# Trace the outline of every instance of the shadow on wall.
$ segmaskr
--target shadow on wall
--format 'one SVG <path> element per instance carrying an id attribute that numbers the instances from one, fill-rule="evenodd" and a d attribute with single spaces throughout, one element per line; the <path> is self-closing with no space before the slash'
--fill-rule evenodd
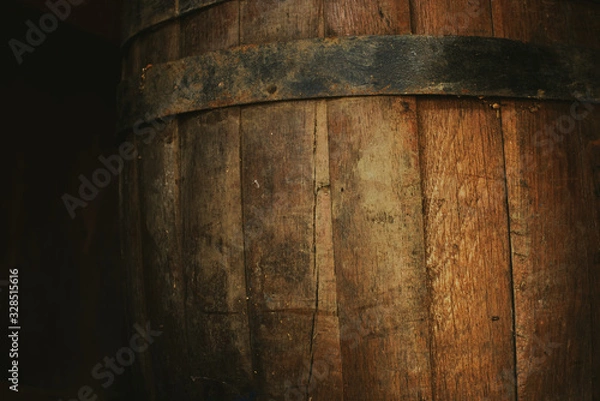
<path id="1" fill-rule="evenodd" d="M 34 51 L 22 54 L 23 62 L 19 64 L 9 43 L 11 39 L 23 40 L 28 29 L 26 21 L 39 21 L 47 11 L 30 9 L 8 1 L 2 11 L 3 73 L 0 83 L 4 101 L 2 112 L 4 143 L 0 159 L 3 188 L 1 192 L 3 247 L 0 275 L 0 313 L 6 317 L 8 313 L 6 300 L 9 270 L 18 268 L 18 394 L 9 390 L 8 373 L 2 374 L 1 400 L 78 400 L 78 389 L 88 385 L 101 400 L 133 400 L 128 370 L 115 378 L 114 383 L 106 388 L 91 373 L 95 365 L 129 343 L 134 322 L 128 322 L 125 314 L 124 275 L 121 268 L 118 232 L 118 186 L 116 181 L 105 189 L 72 219 L 60 198 L 65 193 L 76 193 L 79 185 L 78 177 L 95 171 L 100 156 L 115 153 L 119 144 L 114 134 L 115 118 L 115 92 L 119 77 L 120 52 L 114 42 L 73 27 L 69 20 L 58 21 L 57 26 Z M 3 323 L 1 348 L 8 351 L 7 326 Z M 71 10 L 74 19 L 79 11 L 86 14 L 84 3 Z M 2 371 L 7 372 L 11 361 L 5 356 L 2 361 Z M 116 16 L 107 14 L 105 23 L 114 23 Z"/>

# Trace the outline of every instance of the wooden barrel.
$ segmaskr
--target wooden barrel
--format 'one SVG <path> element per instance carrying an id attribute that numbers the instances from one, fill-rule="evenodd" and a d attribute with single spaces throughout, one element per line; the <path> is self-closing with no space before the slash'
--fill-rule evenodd
<path id="1" fill-rule="evenodd" d="M 196 0 L 178 1 L 138 0 L 127 3 L 120 129 L 128 132 L 124 148 L 138 156 L 126 164 L 120 185 L 124 257 L 128 273 L 127 291 L 133 324 L 146 325 L 162 332 L 136 360 L 140 400 L 491 400 L 600 400 L 600 114 L 597 64 L 600 45 L 600 4 L 591 1 L 429 0 Z"/>

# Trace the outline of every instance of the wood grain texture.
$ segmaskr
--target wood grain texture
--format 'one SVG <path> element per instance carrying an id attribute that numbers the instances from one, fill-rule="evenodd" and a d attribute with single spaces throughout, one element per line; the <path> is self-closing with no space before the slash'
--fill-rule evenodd
<path id="1" fill-rule="evenodd" d="M 127 46 L 160 25 L 178 25 L 180 16 L 197 14 L 223 3 L 226 3 L 235 0 L 132 0 L 123 3 L 123 18 L 124 22 L 121 37 L 122 42 Z"/>
<path id="2" fill-rule="evenodd" d="M 492 1 L 492 10 L 494 29 L 494 36 L 503 38 L 550 45 L 571 45 L 596 49 L 600 48 L 600 41 L 597 36 L 600 29 L 600 3 L 588 1 L 554 1 L 532 0 L 525 2 L 515 2 L 506 0 Z"/>
<path id="3" fill-rule="evenodd" d="M 251 393 L 254 386 L 253 381 L 249 326 L 246 302 L 246 283 L 244 263 L 240 175 L 240 154 L 239 109 L 232 108 L 183 117 L 180 122 L 181 144 L 182 211 L 184 237 L 183 254 L 186 262 L 185 307 L 186 319 L 180 323 L 186 328 L 187 358 L 192 366 L 189 374 L 197 384 L 205 389 L 194 393 L 207 399 L 236 400 Z"/>
<path id="4" fill-rule="evenodd" d="M 411 0 L 412 33 L 416 34 L 439 35 L 474 36 L 492 36 L 492 27 L 490 19 L 490 1 L 484 0 L 462 0 L 458 1 L 450 0 Z"/>
<path id="5" fill-rule="evenodd" d="M 249 280 L 248 285 L 252 314 L 253 350 L 261 397 L 278 399 L 342 399 L 341 370 L 338 321 L 334 313 L 335 289 L 330 235 L 331 225 L 327 191 L 319 186 L 328 178 L 328 164 L 322 160 L 327 148 L 324 136 L 323 104 L 316 102 L 288 102 L 269 106 L 251 106 L 242 109 L 242 144 L 246 264 Z M 323 36 L 322 0 L 294 0 L 290 1 L 243 1 L 240 8 L 240 44 L 255 44 Z"/>
<path id="6" fill-rule="evenodd" d="M 178 186 L 175 180 L 178 176 L 177 165 L 173 160 L 177 158 L 177 145 L 171 145 L 174 139 L 177 144 L 177 124 L 173 122 L 167 126 L 155 122 L 151 125 L 135 127 L 133 135 L 138 156 L 131 178 L 136 185 L 123 191 L 139 190 L 139 195 L 131 193 L 131 204 L 127 205 L 126 214 L 138 213 L 138 220 L 124 223 L 126 227 L 136 226 L 129 235 L 137 242 L 127 244 L 125 249 L 131 249 L 127 262 L 131 277 L 134 305 L 132 323 L 144 326 L 149 321 L 152 327 L 162 327 L 169 334 L 164 336 L 164 341 L 153 344 L 152 353 L 145 353 L 140 356 L 141 370 L 144 376 L 145 391 L 150 399 L 160 399 L 169 393 L 169 388 L 177 388 L 174 393 L 183 396 L 188 382 L 184 380 L 187 365 L 181 345 L 184 335 L 182 327 L 183 300 L 182 295 L 183 283 L 180 241 Z M 164 26 L 138 41 L 131 49 L 129 68 L 124 73 L 143 78 L 144 71 L 149 65 L 173 60 L 179 57 L 179 26 Z"/>
<path id="7" fill-rule="evenodd" d="M 594 131 L 589 121 L 592 117 L 587 107 L 573 103 L 510 101 L 502 108 L 503 131 L 505 139 L 506 168 L 508 188 L 516 318 L 516 350 L 518 399 L 594 400 L 593 387 L 597 389 L 599 362 L 596 352 L 598 342 L 591 311 L 599 309 L 592 293 L 597 292 L 598 280 L 593 282 L 594 262 L 589 250 L 598 248 L 597 217 L 591 210 L 593 202 L 589 194 L 593 185 L 585 156 L 590 148 Z M 499 1 L 493 3 L 494 30 L 496 36 L 534 43 L 599 47 L 598 30 L 599 6 L 590 2 L 550 2 L 535 0 L 526 3 Z"/>
<path id="8" fill-rule="evenodd" d="M 427 259 L 432 295 L 432 363 L 435 399 L 476 399 L 505 400 L 514 399 L 514 386 L 506 386 L 505 377 L 514 377 L 509 252 L 505 185 L 503 173 L 502 142 L 500 127 L 496 114 L 486 103 L 474 100 L 428 99 L 419 101 L 419 132 L 421 141 Z"/>
<path id="9" fill-rule="evenodd" d="M 327 144 L 322 127 L 325 123 L 322 103 L 308 102 L 290 102 L 276 105 L 247 107 L 242 110 L 242 129 L 243 175 L 246 263 L 249 278 L 248 287 L 253 319 L 253 347 L 261 397 L 279 399 L 342 399 L 341 370 L 339 351 L 339 331 L 335 308 L 335 279 L 332 259 L 330 206 L 327 188 L 328 175 Z"/>
<path id="10" fill-rule="evenodd" d="M 314 268 L 313 219 L 314 202 L 313 153 L 315 119 L 314 106 L 309 102 L 294 102 L 274 105 L 249 107 L 242 110 L 242 178 L 246 263 L 252 323 L 252 343 L 261 396 L 282 399 L 298 391 L 305 393 L 310 368 L 316 296 L 317 276 Z"/>
<path id="11" fill-rule="evenodd" d="M 581 128 L 583 143 L 582 161 L 583 167 L 583 180 L 584 198 L 582 202 L 586 207 L 585 212 L 589 211 L 586 221 L 586 236 L 588 244 L 586 248 L 589 271 L 588 280 L 590 288 L 589 293 L 591 297 L 591 337 L 592 341 L 591 370 L 590 375 L 592 382 L 592 400 L 600 399 L 600 264 L 600 135 L 600 111 L 596 104 L 592 115 L 582 121 Z"/>
<path id="12" fill-rule="evenodd" d="M 494 36 L 534 43 L 552 44 L 568 42 L 570 35 L 569 31 L 573 25 L 569 18 L 570 2 L 564 1 L 554 1 L 532 0 L 524 2 L 516 2 L 504 0 L 492 2 L 494 29 Z"/>
<path id="13" fill-rule="evenodd" d="M 334 250 L 336 266 L 345 399 L 360 399 L 366 396 L 372 400 L 431 400 L 428 334 L 426 275 L 423 264 L 424 253 L 420 182 L 414 98 L 375 97 L 341 99 L 328 102 L 328 121 L 330 140 L 331 190 L 334 225 Z M 324 30 L 327 36 L 405 34 L 410 32 L 410 9 L 407 1 L 334 0 L 325 2 Z"/>
<path id="14" fill-rule="evenodd" d="M 587 206 L 591 201 L 591 183 L 584 180 L 583 151 L 583 134 L 579 127 L 564 135 L 557 131 L 556 121 L 569 114 L 569 105 L 554 103 L 534 104 L 530 102 L 515 102 L 503 114 L 506 153 L 514 279 L 515 287 L 517 356 L 519 399 L 592 400 L 592 349 L 589 275 L 594 258 L 588 250 L 594 248 L 594 214 Z"/>
<path id="15" fill-rule="evenodd" d="M 548 102 L 392 96 L 295 101 L 227 108 L 181 116 L 144 144 L 145 136 L 136 136 L 141 157 L 128 167 L 121 183 L 124 255 L 130 265 L 128 282 L 133 316 L 164 326 L 163 342 L 141 358 L 140 368 L 147 379 L 143 391 L 147 399 L 300 400 L 591 400 L 599 398 L 600 350 L 599 274 L 600 120 L 594 106 Z M 128 47 L 123 77 L 138 77 L 143 91 L 143 71 L 156 63 L 232 47 L 326 36 L 423 34 L 495 36 L 546 44 L 584 44 L 598 49 L 598 5 L 587 2 L 509 1 L 307 0 L 234 0 L 191 14 L 135 38 Z"/>
<path id="16" fill-rule="evenodd" d="M 314 236 L 315 272 L 317 281 L 316 308 L 317 312 L 314 316 L 312 361 L 308 384 L 310 396 L 315 400 L 330 400 L 335 401 L 344 399 L 342 361 L 340 339 L 340 325 L 337 309 L 337 279 L 334 256 L 331 191 L 330 178 L 329 132 L 328 128 L 327 101 L 315 102 L 314 175 Z"/>
<path id="17" fill-rule="evenodd" d="M 180 29 L 179 24 L 162 25 L 135 41 L 125 50 L 124 55 L 125 60 L 123 70 L 123 77 L 139 77 L 142 83 L 143 68 L 149 68 L 153 65 L 178 59 L 180 55 L 180 48 L 179 44 L 180 36 Z"/>
<path id="18" fill-rule="evenodd" d="M 152 371 L 152 375 L 146 378 L 150 393 L 155 393 L 157 399 L 162 399 L 172 392 L 175 396 L 182 397 L 192 386 L 186 375 L 189 361 L 184 361 L 185 349 L 177 345 L 185 344 L 183 327 L 184 315 L 183 291 L 184 277 L 181 256 L 181 231 L 179 209 L 178 124 L 174 121 L 166 125 L 155 122 L 144 127 L 140 126 L 134 131 L 138 153 L 137 168 L 140 196 L 140 241 L 143 272 L 136 273 L 143 282 L 143 292 L 146 304 L 147 320 L 154 327 L 161 327 L 162 331 L 168 333 L 155 343 L 148 356 L 153 362 L 144 369 Z M 132 73 L 143 77 L 143 69 L 153 64 L 174 60 L 179 57 L 179 26 L 165 26 L 140 40 Z M 162 379 L 150 382 L 151 377 Z M 147 321 L 139 321 L 139 325 L 145 325 Z"/>
<path id="19" fill-rule="evenodd" d="M 232 109 L 227 111 L 216 111 L 174 120 L 164 128 L 157 120 L 139 131 L 140 167 L 137 172 L 143 195 L 141 205 L 143 216 L 140 222 L 143 234 L 144 274 L 134 269 L 137 280 L 143 279 L 142 293 L 146 303 L 148 320 L 162 326 L 164 342 L 152 346 L 153 364 L 145 363 L 146 384 L 157 399 L 190 398 L 235 400 L 252 395 L 253 383 L 246 301 L 241 210 L 241 197 L 239 161 L 239 110 Z M 164 25 L 132 43 L 130 53 L 133 60 L 127 73 L 139 76 L 142 89 L 144 71 L 159 63 L 190 55 L 232 46 L 239 42 L 238 3 L 232 1 L 221 8 L 217 7 L 187 18 L 180 23 Z"/>
<path id="20" fill-rule="evenodd" d="M 431 290 L 433 391 L 435 400 L 458 399 L 515 400 L 515 376 L 511 278 L 505 183 L 503 175 L 503 152 L 500 120 L 491 106 L 495 102 L 433 98 L 425 98 L 418 101 L 419 135 L 421 144 L 427 262 Z M 431 35 L 457 34 L 461 35 L 492 36 L 492 22 L 488 1 L 465 0 L 456 2 L 444 1 L 413 2 L 413 33 Z"/>
<path id="21" fill-rule="evenodd" d="M 240 38 L 241 44 L 259 44 L 273 42 L 282 42 L 292 40 L 310 38 L 323 36 L 322 31 L 322 0 L 242 0 L 240 4 L 241 23 Z"/>
<path id="22" fill-rule="evenodd" d="M 238 400 L 254 394 L 255 383 L 252 362 L 246 288 L 240 173 L 240 111 L 236 108 L 180 116 L 181 148 L 182 214 L 184 225 L 183 255 L 186 262 L 186 307 L 187 318 L 185 322 L 192 381 L 203 390 L 192 393 L 204 399 Z M 184 17 L 181 22 L 181 56 L 185 57 L 228 48 L 239 44 L 239 1 L 231 1 Z"/>
<path id="23" fill-rule="evenodd" d="M 155 129 L 138 142 L 140 191 L 143 195 L 140 199 L 143 266 L 144 270 L 143 276 L 148 317 L 153 327 L 158 327 L 165 333 L 152 346 L 151 353 L 154 376 L 162 378 L 155 382 L 158 400 L 168 396 L 183 397 L 195 387 L 188 376 L 190 360 L 186 356 L 187 343 L 185 330 L 186 312 L 184 301 L 186 281 L 185 266 L 181 258 L 181 225 L 179 190 L 179 138 L 177 121 L 171 121 L 158 132 Z"/>
<path id="24" fill-rule="evenodd" d="M 410 12 L 408 0 L 380 0 L 376 1 L 354 0 L 334 0 L 330 1 L 325 1 L 325 17 L 326 21 L 325 30 L 326 37 L 335 37 L 353 35 L 383 35 L 404 34 L 410 31 Z"/>
<path id="25" fill-rule="evenodd" d="M 409 99 L 377 97 L 365 99 L 344 99 L 329 102 L 329 118 L 334 236 L 334 247 L 338 287 L 338 307 L 341 325 L 345 399 L 360 399 L 367 394 L 370 400 L 430 400 L 430 374 L 427 337 L 428 333 L 426 275 L 424 267 L 423 223 L 421 213 L 421 193 L 414 103 Z"/>
<path id="26" fill-rule="evenodd" d="M 239 45 L 239 16 L 240 2 L 237 0 L 231 0 L 226 3 L 182 18 L 181 23 L 181 52 L 183 57 L 202 54 L 208 52 L 227 49 Z"/>

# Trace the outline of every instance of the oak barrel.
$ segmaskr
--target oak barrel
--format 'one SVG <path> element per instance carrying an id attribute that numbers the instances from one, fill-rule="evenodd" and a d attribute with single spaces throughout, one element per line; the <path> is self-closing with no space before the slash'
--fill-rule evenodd
<path id="1" fill-rule="evenodd" d="M 123 248 L 131 322 L 163 332 L 138 356 L 134 369 L 140 400 L 404 400 L 427 401 L 472 400 L 600 400 L 600 114 L 597 64 L 600 45 L 600 4 L 591 1 L 433 0 L 137 0 L 126 3 L 120 128 L 138 156 L 126 165 L 120 183 Z"/>

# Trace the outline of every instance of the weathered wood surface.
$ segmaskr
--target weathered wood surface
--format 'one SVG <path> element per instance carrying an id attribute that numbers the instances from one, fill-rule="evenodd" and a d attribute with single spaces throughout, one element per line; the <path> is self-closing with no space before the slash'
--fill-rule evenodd
<path id="1" fill-rule="evenodd" d="M 235 108 L 186 115 L 179 120 L 181 147 L 181 177 L 183 240 L 183 251 L 188 270 L 186 292 L 187 321 L 180 322 L 187 325 L 186 333 L 190 342 L 189 357 L 192 363 L 188 379 L 194 382 L 198 389 L 189 394 L 201 394 L 206 399 L 238 399 L 251 392 L 254 386 L 254 375 L 252 366 L 250 321 L 248 315 L 244 257 L 242 195 L 240 165 L 240 110 Z M 234 1 L 183 19 L 181 29 L 181 49 L 183 57 L 238 45 L 239 41 L 238 12 L 239 4 Z"/>
<path id="2" fill-rule="evenodd" d="M 150 30 L 157 25 L 163 24 L 171 22 L 175 25 L 178 23 L 177 19 L 182 16 L 195 12 L 197 13 L 202 12 L 217 4 L 230 2 L 236 4 L 238 0 L 133 0 L 123 2 L 123 18 L 122 43 L 129 45 L 133 38 L 147 30 Z M 137 38 L 143 42 L 143 38 Z"/>
<path id="3" fill-rule="evenodd" d="M 590 303 L 591 299 L 589 270 L 593 265 L 589 249 L 593 249 L 594 227 L 589 188 L 583 179 L 586 168 L 583 158 L 583 139 L 579 129 L 561 138 L 560 143 L 552 143 L 554 136 L 542 138 L 536 135 L 567 112 L 570 107 L 560 104 L 541 104 L 509 102 L 503 116 L 505 139 L 511 232 L 513 272 L 516 312 L 516 333 L 519 394 L 525 399 L 535 398 L 542 394 L 554 394 L 561 400 L 591 399 L 591 381 L 588 375 L 592 368 Z M 534 135 L 524 136 L 521 132 L 530 132 Z"/>
<path id="4" fill-rule="evenodd" d="M 503 174 L 503 157 L 501 123 L 487 101 L 427 98 L 418 101 L 419 135 L 421 143 L 423 172 L 425 235 L 431 296 L 433 391 L 437 400 L 472 399 L 512 400 L 516 398 L 514 386 L 503 386 L 503 381 L 514 377 L 511 282 L 505 182 Z M 476 5 L 473 1 L 443 2 L 430 0 L 421 2 L 414 16 L 415 34 L 430 34 L 491 35 L 492 27 L 489 11 L 483 2 Z"/>
<path id="5" fill-rule="evenodd" d="M 500 126 L 495 113 L 487 104 L 472 100 L 428 99 L 418 101 L 419 131 L 421 139 L 424 198 L 425 240 L 427 248 L 427 266 L 430 278 L 431 297 L 433 386 L 437 399 L 514 399 L 514 393 L 503 388 L 500 378 L 514 375 L 511 300 L 511 285 L 505 186 L 503 174 L 502 141 Z M 491 380 L 480 380 L 484 376 Z"/>
<path id="6" fill-rule="evenodd" d="M 270 400 L 592 400 L 600 398 L 600 264 L 600 116 L 597 105 L 526 100 L 383 96 L 259 104 L 185 114 L 156 130 L 155 136 L 133 134 L 140 157 L 126 167 L 121 184 L 124 258 L 128 261 L 128 288 L 134 321 L 150 321 L 165 332 L 140 361 L 145 399 Z M 233 0 L 172 20 L 133 39 L 125 50 L 124 78 L 140 77 L 151 65 L 237 46 L 350 35 L 447 34 L 499 37 L 549 45 L 556 43 L 599 48 L 600 6 L 593 3 L 532 1 L 526 6 L 507 1 L 305 0 Z"/>
<path id="7" fill-rule="evenodd" d="M 342 344 L 345 392 L 346 399 L 359 399 L 365 395 L 364 383 L 372 383 L 369 393 L 370 400 L 418 400 L 431 398 L 430 379 L 428 310 L 419 162 L 414 99 L 390 98 L 360 98 L 335 100 L 329 104 L 332 194 L 334 249 L 338 287 L 338 309 L 342 328 L 349 328 Z"/>
<path id="8" fill-rule="evenodd" d="M 510 220 L 515 311 L 517 383 L 519 399 L 582 400 L 598 399 L 600 365 L 597 350 L 599 336 L 597 314 L 598 306 L 596 294 L 600 286 L 597 273 L 598 261 L 594 261 L 594 249 L 598 250 L 598 198 L 593 195 L 592 170 L 600 161 L 590 159 L 599 133 L 592 129 L 599 113 L 590 114 L 596 106 L 571 103 L 505 101 L 501 112 L 503 127 Z M 501 1 L 493 3 L 494 30 L 501 37 L 542 44 L 557 44 L 579 45 L 600 49 L 599 28 L 600 8 L 596 5 L 573 2 L 548 2 L 537 0 L 526 5 L 517 2 Z"/>
<path id="9" fill-rule="evenodd" d="M 250 106 L 242 110 L 242 177 L 243 181 L 246 258 L 248 276 L 249 306 L 253 319 L 253 350 L 255 356 L 258 386 L 264 399 L 308 399 L 317 393 L 324 399 L 342 399 L 341 384 L 328 375 L 330 359 L 334 369 L 339 369 L 338 334 L 336 314 L 323 308 L 319 299 L 334 296 L 335 286 L 324 287 L 320 285 L 321 276 L 333 276 L 333 266 L 327 259 L 317 257 L 323 250 L 316 241 L 317 229 L 327 229 L 331 224 L 330 220 L 317 219 L 317 174 L 326 175 L 328 166 L 315 160 L 317 152 L 322 153 L 323 149 L 317 149 L 317 127 L 325 122 L 317 120 L 317 103 L 308 101 L 268 105 Z M 279 1 L 254 0 L 241 2 L 240 35 L 242 45 L 258 44 L 295 38 L 319 37 L 321 11 L 317 0 Z"/>

